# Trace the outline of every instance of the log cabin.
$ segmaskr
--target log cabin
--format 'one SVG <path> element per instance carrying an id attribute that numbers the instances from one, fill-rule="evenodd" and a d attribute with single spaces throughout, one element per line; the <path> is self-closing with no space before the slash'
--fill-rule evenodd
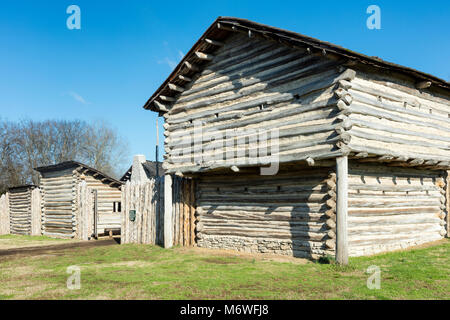
<path id="1" fill-rule="evenodd" d="M 42 191 L 42 234 L 54 237 L 71 238 L 86 240 L 108 233 L 119 232 L 121 224 L 121 182 L 91 167 L 75 161 L 66 161 L 59 164 L 35 168 L 40 174 L 40 187 Z"/>
<path id="2" fill-rule="evenodd" d="M 400 249 L 442 239 L 448 233 L 450 146 L 450 83 L 435 76 L 296 33 L 238 18 L 219 17 L 205 32 L 143 107 L 164 117 L 165 152 L 163 165 L 166 175 L 165 192 L 164 241 L 167 248 L 173 244 L 171 175 L 190 177 L 195 181 L 195 237 L 197 246 L 317 258 L 326 255 L 335 255 L 338 262 L 346 264 L 349 256 L 359 256 Z"/>
<path id="3" fill-rule="evenodd" d="M 9 229 L 11 234 L 28 235 L 41 235 L 41 204 L 40 191 L 38 187 L 34 185 L 23 185 L 21 186 L 12 187 L 8 189 L 9 207 L 9 217 L 10 227 Z"/>

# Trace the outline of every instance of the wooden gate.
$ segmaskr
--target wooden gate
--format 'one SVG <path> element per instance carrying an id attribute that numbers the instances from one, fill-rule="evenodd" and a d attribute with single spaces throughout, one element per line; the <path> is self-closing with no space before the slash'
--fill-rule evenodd
<path id="1" fill-rule="evenodd" d="M 77 202 L 78 206 L 76 221 L 76 238 L 83 240 L 88 240 L 93 235 L 94 231 L 94 196 L 92 192 L 92 189 L 88 188 L 86 181 L 82 181 L 82 182 L 78 184 L 78 193 L 77 191 L 78 198 Z"/>
<path id="2" fill-rule="evenodd" d="M 164 245 L 164 177 L 160 177 L 144 183 L 136 183 L 128 181 L 122 188 L 122 206 L 123 216 L 121 228 L 121 243 L 138 243 Z M 173 245 L 192 246 L 195 244 L 195 209 L 194 204 L 195 186 L 193 180 L 172 176 L 172 214 L 173 236 Z"/>
<path id="3" fill-rule="evenodd" d="M 194 246 L 195 242 L 195 185 L 193 179 L 179 178 L 181 177 L 174 176 L 172 180 L 172 197 L 173 205 L 172 209 L 173 227 L 173 245 L 190 246 Z"/>
<path id="4" fill-rule="evenodd" d="M 163 244 L 163 234 L 164 194 L 164 178 L 154 178 L 149 181 L 144 183 L 136 183 L 128 181 L 122 188 L 122 209 L 123 215 L 121 227 L 121 244 L 130 243 L 153 244 Z"/>

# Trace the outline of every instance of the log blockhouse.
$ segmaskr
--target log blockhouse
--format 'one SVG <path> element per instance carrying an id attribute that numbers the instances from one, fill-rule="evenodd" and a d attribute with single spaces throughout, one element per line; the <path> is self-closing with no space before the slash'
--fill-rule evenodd
<path id="1" fill-rule="evenodd" d="M 348 256 L 364 255 L 401 248 L 440 239 L 446 235 L 448 227 L 448 187 L 447 172 L 450 168 L 450 83 L 429 74 L 354 52 L 341 47 L 302 35 L 242 19 L 218 17 L 144 106 L 164 117 L 165 153 L 164 172 L 193 178 L 196 182 L 195 207 L 195 233 L 198 246 L 285 254 L 312 258 L 333 252 L 340 263 L 346 263 Z M 165 239 L 173 239 L 171 222 L 172 209 L 166 200 Z M 259 156 L 264 135 L 276 138 L 269 151 L 270 157 Z M 261 175 L 259 169 L 272 164 L 275 155 L 279 169 L 276 175 Z"/>
<path id="2" fill-rule="evenodd" d="M 76 238 L 85 240 L 106 233 L 120 230 L 122 216 L 120 211 L 121 195 L 120 187 L 122 183 L 116 179 L 112 178 L 97 170 L 75 161 L 68 161 L 59 164 L 36 168 L 41 175 L 40 184 L 42 191 L 42 233 L 49 236 L 69 238 Z"/>

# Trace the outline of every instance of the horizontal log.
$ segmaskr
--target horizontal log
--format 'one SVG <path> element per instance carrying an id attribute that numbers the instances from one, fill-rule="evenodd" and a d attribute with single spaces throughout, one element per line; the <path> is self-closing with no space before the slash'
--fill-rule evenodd
<path id="1" fill-rule="evenodd" d="M 235 227 L 236 228 L 231 227 L 213 228 L 205 226 L 201 233 L 209 235 L 229 235 L 247 237 L 269 238 L 278 239 L 304 239 L 320 241 L 324 240 L 327 236 L 325 232 L 318 232 L 296 231 L 287 231 L 283 232 L 274 230 L 268 230 L 264 229 L 260 230 Z"/>
<path id="2" fill-rule="evenodd" d="M 211 61 L 212 61 L 214 57 L 215 56 L 211 54 L 198 51 L 195 52 L 196 57 L 202 60 Z"/>

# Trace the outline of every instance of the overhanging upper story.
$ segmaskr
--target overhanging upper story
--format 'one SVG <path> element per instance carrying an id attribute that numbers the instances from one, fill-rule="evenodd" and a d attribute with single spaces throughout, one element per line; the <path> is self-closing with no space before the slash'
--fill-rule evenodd
<path id="1" fill-rule="evenodd" d="M 422 72 L 356 53 L 338 46 L 291 32 L 236 18 L 218 18 L 197 42 L 158 90 L 153 95 L 143 107 L 157 112 L 165 118 L 165 153 L 164 169 L 169 173 L 190 173 L 221 168 L 238 168 L 248 166 L 266 166 L 276 159 L 279 163 L 304 162 L 313 165 L 318 161 L 345 155 L 365 161 L 382 161 L 390 165 L 415 166 L 439 169 L 450 169 L 450 86 L 448 82 Z"/>

